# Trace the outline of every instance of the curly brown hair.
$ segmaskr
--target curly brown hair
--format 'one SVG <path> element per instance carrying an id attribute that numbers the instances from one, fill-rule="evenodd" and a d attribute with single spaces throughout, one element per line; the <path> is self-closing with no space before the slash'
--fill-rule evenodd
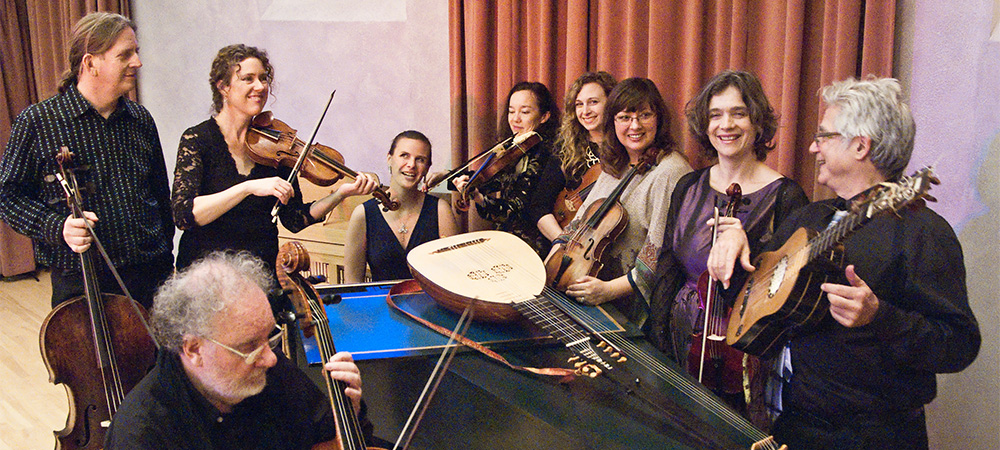
<path id="1" fill-rule="evenodd" d="M 266 80 L 271 87 L 270 91 L 273 93 L 274 68 L 269 61 L 267 51 L 242 44 L 232 44 L 220 49 L 213 61 L 211 66 L 209 82 L 213 97 L 213 108 L 216 113 L 220 111 L 223 105 L 223 98 L 219 86 L 220 81 L 223 87 L 229 85 L 232 75 L 240 63 L 248 58 L 255 58 L 260 61 L 266 72 Z"/>
<path id="2" fill-rule="evenodd" d="M 586 168 L 587 153 L 589 145 L 589 133 L 580 123 L 576 115 L 576 99 L 583 87 L 588 84 L 595 83 L 602 87 L 606 96 L 610 93 L 616 84 L 616 80 L 611 74 L 601 71 L 596 72 L 587 72 L 575 80 L 567 92 L 564 101 L 564 113 L 555 146 L 558 150 L 561 161 L 561 168 L 567 179 L 579 179 Z"/>
<path id="3" fill-rule="evenodd" d="M 710 158 L 716 158 L 718 153 L 711 143 L 707 133 L 709 121 L 709 105 L 713 97 L 720 94 L 731 86 L 736 88 L 741 94 L 742 99 L 748 108 L 751 124 L 759 130 L 753 145 L 754 154 L 757 160 L 764 161 L 768 152 L 776 146 L 772 141 L 778 128 L 778 119 L 765 94 L 760 81 L 755 75 L 747 71 L 725 70 L 712 78 L 696 97 L 692 98 L 686 106 L 686 114 L 689 132 L 701 146 L 703 153 Z"/>

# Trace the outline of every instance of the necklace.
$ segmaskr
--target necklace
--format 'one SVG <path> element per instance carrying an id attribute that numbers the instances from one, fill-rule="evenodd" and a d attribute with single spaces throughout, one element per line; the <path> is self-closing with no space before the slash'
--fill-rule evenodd
<path id="1" fill-rule="evenodd" d="M 404 235 L 412 230 L 407 228 L 407 224 L 416 212 L 412 212 L 405 217 L 405 218 L 400 221 L 400 226 L 397 232 L 402 235 Z"/>

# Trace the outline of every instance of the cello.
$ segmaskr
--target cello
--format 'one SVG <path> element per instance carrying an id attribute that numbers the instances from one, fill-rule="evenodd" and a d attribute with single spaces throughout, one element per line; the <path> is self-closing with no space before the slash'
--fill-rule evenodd
<path id="1" fill-rule="evenodd" d="M 49 373 L 49 382 L 66 385 L 70 408 L 65 429 L 55 432 L 57 449 L 100 449 L 111 420 L 126 395 L 145 375 L 155 362 L 155 344 L 145 325 L 146 311 L 130 297 L 101 293 L 92 255 L 95 248 L 104 251 L 91 229 L 95 246 L 80 254 L 85 294 L 59 304 L 43 320 L 40 332 L 40 347 L 43 360 Z M 68 168 L 72 154 L 64 146 L 56 156 L 61 172 L 56 175 L 65 190 L 68 202 L 75 218 L 83 217 L 82 200 L 73 170 Z"/>
<path id="2" fill-rule="evenodd" d="M 571 235 L 565 244 L 550 254 L 544 262 L 547 277 L 546 284 L 561 291 L 565 291 L 566 287 L 585 276 L 596 276 L 604 264 L 600 261 L 604 249 L 626 228 L 628 221 L 628 213 L 618 200 L 630 182 L 636 175 L 644 173 L 653 165 L 656 151 L 645 153 L 635 165 L 630 168 L 607 198 L 596 200 L 584 211 L 579 228 Z"/>
<path id="3" fill-rule="evenodd" d="M 329 361 L 336 351 L 325 310 L 324 304 L 315 288 L 299 273 L 310 268 L 310 256 L 300 242 L 292 241 L 283 245 L 279 251 L 276 263 L 278 281 L 282 288 L 290 291 L 289 297 L 296 310 L 304 337 L 315 337 L 323 362 Z M 324 371 L 328 397 L 337 423 L 337 445 L 330 447 L 329 442 L 319 444 L 313 448 L 358 449 L 385 450 L 375 447 L 367 447 L 357 414 L 355 414 L 352 403 L 345 393 L 346 385 L 343 381 L 334 379 Z"/>
<path id="4" fill-rule="evenodd" d="M 722 299 L 718 292 L 719 282 L 711 278 L 706 270 L 699 278 L 697 287 L 701 302 L 699 316 L 701 320 L 701 330 L 692 335 L 692 342 L 688 355 L 687 367 L 689 373 L 697 378 L 700 383 L 717 393 L 737 394 L 743 391 L 743 353 L 724 342 L 728 325 L 729 309 L 722 304 Z M 730 197 L 725 208 L 724 217 L 734 217 L 736 210 L 742 201 L 742 191 L 739 184 L 733 182 L 725 192 Z M 712 244 L 714 246 L 718 233 L 719 209 L 715 208 Z"/>

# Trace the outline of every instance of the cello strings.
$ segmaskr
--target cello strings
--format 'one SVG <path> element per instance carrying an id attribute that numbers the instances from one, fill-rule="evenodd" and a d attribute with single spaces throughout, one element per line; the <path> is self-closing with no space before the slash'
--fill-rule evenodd
<path id="1" fill-rule="evenodd" d="M 102 383 L 105 387 L 104 393 L 110 419 L 113 416 L 124 397 L 124 391 L 115 359 L 110 333 L 104 310 L 104 303 L 93 267 L 92 253 L 80 253 L 81 268 L 86 269 L 83 273 L 84 288 L 88 301 L 88 311 L 91 316 L 91 326 L 94 332 L 95 355 L 102 374 Z M 57 177 L 71 204 L 75 217 L 84 218 L 77 181 L 73 173 L 69 172 L 68 176 L 57 172 Z M 90 234 L 96 247 L 104 251 L 88 220 L 83 221 Z M 108 387 L 107 373 L 102 356 L 108 358 L 108 369 L 113 379 Z M 109 259 L 108 263 L 112 273 L 117 274 Z M 101 347 L 102 338 L 104 343 Z"/>
<path id="2" fill-rule="evenodd" d="M 327 381 L 328 395 L 335 412 L 339 414 L 337 422 L 341 429 L 341 444 L 345 449 L 354 450 L 364 450 L 359 447 L 359 440 L 363 445 L 363 439 L 351 401 L 339 387 L 337 382 L 324 368 L 324 377 Z M 330 331 L 328 319 L 322 306 L 318 304 L 313 298 L 306 298 L 313 315 L 314 325 L 314 334 L 319 345 L 324 364 L 329 361 L 335 352 L 335 348 Z"/>

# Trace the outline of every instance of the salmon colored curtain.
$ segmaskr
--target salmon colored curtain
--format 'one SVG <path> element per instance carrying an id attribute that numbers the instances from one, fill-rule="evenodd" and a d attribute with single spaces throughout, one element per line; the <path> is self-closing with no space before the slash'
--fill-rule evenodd
<path id="1" fill-rule="evenodd" d="M 90 12 L 103 11 L 119 13 L 126 16 L 130 15 L 129 0 L 0 0 L 0 57 L 0 79 L 3 83 L 0 97 L 0 158 L 6 148 L 13 120 L 23 109 L 38 101 L 55 95 L 58 83 L 64 70 L 68 67 L 67 54 L 67 44 L 72 27 L 79 19 Z M 31 240 L 16 233 L 6 223 L 0 222 L 0 275 L 7 277 L 33 271 L 35 267 Z"/>
<path id="2" fill-rule="evenodd" d="M 639 75 L 654 80 L 672 111 L 672 131 L 694 167 L 704 167 L 712 162 L 701 157 L 693 139 L 688 135 L 682 113 L 685 103 L 718 71 L 729 68 L 750 70 L 759 76 L 781 120 L 775 148 L 766 163 L 795 180 L 815 199 L 830 196 L 814 184 L 814 158 L 807 152 L 821 112 L 818 88 L 840 79 L 867 75 L 890 76 L 895 21 L 895 1 L 831 0 L 780 1 L 776 0 L 516 0 L 506 1 L 450 0 L 451 79 L 453 160 L 456 165 L 493 144 L 499 109 L 511 85 L 522 80 L 540 81 L 548 85 L 560 103 L 569 84 L 586 70 L 606 70 L 620 79 Z"/>

